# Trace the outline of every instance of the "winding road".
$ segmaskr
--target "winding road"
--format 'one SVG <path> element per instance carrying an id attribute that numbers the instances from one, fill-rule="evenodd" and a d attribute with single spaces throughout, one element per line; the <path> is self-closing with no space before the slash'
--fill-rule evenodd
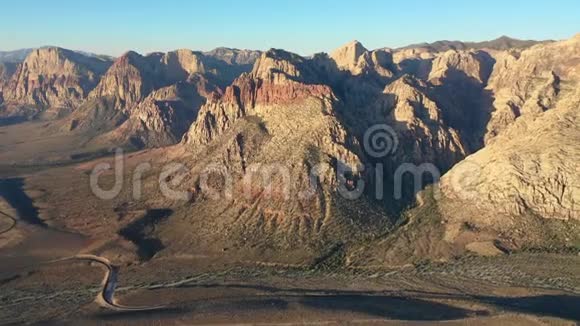
<path id="1" fill-rule="evenodd" d="M 81 254 L 71 257 L 54 260 L 46 263 L 53 263 L 74 260 L 88 261 L 97 263 L 106 268 L 106 272 L 102 282 L 102 289 L 95 300 L 100 306 L 109 309 L 119 311 L 144 311 L 155 310 L 165 308 L 165 306 L 141 307 L 129 307 L 117 303 L 114 296 L 116 287 L 119 268 L 111 263 L 107 258 L 89 254 Z M 0 215 L 12 220 L 10 226 L 0 231 L 0 235 L 8 232 L 14 229 L 19 221 L 16 218 L 0 210 Z"/>
<path id="2" fill-rule="evenodd" d="M 105 267 L 107 271 L 106 272 L 102 282 L 102 289 L 95 300 L 100 306 L 109 309 L 119 311 L 147 311 L 167 308 L 164 306 L 154 306 L 132 307 L 122 305 L 117 303 L 114 297 L 116 287 L 119 267 L 115 266 L 106 258 L 89 254 L 80 254 L 75 256 L 63 259 L 58 261 L 75 260 L 81 260 L 95 262 Z"/>

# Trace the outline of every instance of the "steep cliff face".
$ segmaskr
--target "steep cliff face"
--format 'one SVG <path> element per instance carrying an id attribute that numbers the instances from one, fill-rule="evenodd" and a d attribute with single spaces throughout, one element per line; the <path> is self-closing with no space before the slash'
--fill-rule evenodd
<path id="1" fill-rule="evenodd" d="M 458 132 L 445 122 L 443 109 L 427 94 L 434 91 L 426 83 L 410 76 L 405 75 L 387 86 L 383 92 L 385 96 L 383 103 L 387 119 L 385 121 L 396 129 L 402 146 L 398 154 L 402 156 L 396 159 L 400 163 L 433 163 L 444 171 L 448 169 L 454 164 L 465 157 L 467 150 Z"/>
<path id="2" fill-rule="evenodd" d="M 453 100 L 451 95 L 461 95 L 451 92 L 454 84 L 474 83 L 479 92 L 484 88 L 482 79 L 486 80 L 491 68 L 477 53 L 451 51 L 443 54 L 430 54 L 425 56 L 408 50 L 406 54 L 393 53 L 389 50 L 382 50 L 367 51 L 355 42 L 348 44 L 334 52 L 331 59 L 340 70 L 350 69 L 350 76 L 334 72 L 328 79 L 334 91 L 339 95 L 341 116 L 351 132 L 361 139 L 369 129 L 378 124 L 385 124 L 394 129 L 396 141 L 400 142 L 400 149 L 385 159 L 385 163 L 396 168 L 399 164 L 408 163 L 416 164 L 433 163 L 443 172 L 467 155 L 471 149 L 469 138 L 460 132 L 470 127 L 461 119 L 465 117 L 468 109 L 479 110 L 466 107 L 464 102 Z M 402 63 L 406 60 L 416 61 L 416 64 Z M 450 84 L 450 88 L 443 88 L 444 84 Z"/>
<path id="3" fill-rule="evenodd" d="M 196 143 L 208 143 L 220 134 L 238 119 L 244 116 L 253 114 L 256 107 L 272 105 L 298 105 L 306 99 L 311 97 L 318 98 L 328 104 L 334 97 L 331 90 L 328 86 L 310 83 L 316 80 L 316 72 L 307 60 L 297 55 L 279 50 L 270 50 L 262 55 L 260 59 L 256 62 L 251 73 L 240 76 L 231 86 L 227 88 L 223 96 L 216 94 L 200 112 L 199 120 L 192 127 L 186 141 Z"/>
<path id="4" fill-rule="evenodd" d="M 540 113 L 550 109 L 560 97 L 559 88 L 564 84 L 577 82 L 580 78 L 580 37 L 577 36 L 569 40 L 538 45 L 523 51 L 514 50 L 495 55 L 497 61 L 496 66 L 490 78 L 488 89 L 494 93 L 493 113 L 487 129 L 486 142 L 490 142 L 507 127 L 523 115 Z"/>
<path id="5" fill-rule="evenodd" d="M 243 238 L 248 242 L 261 242 L 265 239 L 271 239 L 271 244 L 292 247 L 315 242 L 324 237 L 342 238 L 373 220 L 378 224 L 388 223 L 388 219 L 369 213 L 368 219 L 355 220 L 348 231 L 346 220 L 347 215 L 341 200 L 337 199 L 339 184 L 336 173 L 337 163 L 349 168 L 354 176 L 358 174 L 357 170 L 361 163 L 361 150 L 355 138 L 351 137 L 336 115 L 334 106 L 336 99 L 330 87 L 313 83 L 317 77 L 316 69 L 310 60 L 279 50 L 272 50 L 263 54 L 255 64 L 251 73 L 241 76 L 225 92 L 223 96 L 216 96 L 203 106 L 196 121 L 184 139 L 183 144 L 199 158 L 192 162 L 191 184 L 195 185 L 195 200 L 205 197 L 200 176 L 206 167 L 217 164 L 227 170 L 234 180 L 234 193 L 232 199 L 222 200 L 226 208 L 221 216 L 215 219 L 217 226 L 236 239 Z M 208 201 L 196 201 L 196 205 L 209 205 Z M 316 166 L 320 166 L 319 174 L 311 174 Z M 360 202 L 351 202 L 352 207 L 359 207 Z"/>
<path id="6" fill-rule="evenodd" d="M 135 107 L 128 116 L 127 120 L 111 131 L 97 138 L 92 142 L 128 146 L 139 149 L 147 147 L 157 147 L 169 145 L 179 142 L 197 116 L 198 110 L 205 102 L 210 93 L 216 90 L 215 86 L 211 85 L 202 75 L 194 74 L 185 81 L 158 89 L 152 92 Z"/>
<path id="7" fill-rule="evenodd" d="M 200 108 L 212 93 L 221 94 L 220 85 L 229 84 L 236 74 L 235 65 L 240 71 L 249 69 L 225 62 L 198 52 L 187 50 L 178 50 L 166 53 L 154 53 L 144 56 L 131 51 L 119 58 L 107 72 L 82 107 L 61 124 L 63 130 L 73 130 L 77 132 L 92 132 L 96 130 L 104 134 L 96 138 L 93 142 L 127 146 L 135 148 L 154 147 L 169 145 L 178 142 L 195 119 Z"/>
<path id="8" fill-rule="evenodd" d="M 490 115 L 493 96 L 491 91 L 485 89 L 495 65 L 495 59 L 486 51 L 457 51 L 452 50 L 437 54 L 431 62 L 431 69 L 426 79 L 434 87 L 433 96 L 443 109 L 443 116 L 447 123 L 459 132 L 463 141 L 471 153 L 483 147 L 483 140 L 486 127 Z"/>
<path id="9" fill-rule="evenodd" d="M 490 239 L 498 239 L 518 248 L 529 246 L 541 247 L 554 245 L 572 247 L 579 237 L 578 222 L 580 218 L 580 193 L 579 164 L 580 154 L 579 109 L 580 103 L 577 90 L 573 96 L 559 102 L 551 109 L 533 116 L 529 115 L 520 117 L 483 149 L 458 164 L 442 179 L 442 194 L 440 202 L 441 211 L 446 222 L 447 237 L 448 241 L 461 241 L 461 226 L 467 223 L 484 232 L 490 232 L 495 235 Z M 561 223 L 550 222 L 555 220 Z"/>
<path id="10" fill-rule="evenodd" d="M 357 74 L 358 70 L 359 60 L 364 53 L 369 51 L 359 42 L 355 40 L 348 43 L 332 52 L 330 56 L 336 63 L 339 68 L 343 70 L 351 71 L 353 74 Z"/>
<path id="11" fill-rule="evenodd" d="M 79 106 L 82 101 L 87 98 L 88 94 L 98 83 L 102 74 L 106 71 L 110 64 L 107 60 L 86 56 L 72 51 L 59 48 L 43 48 L 32 51 L 23 62 L 19 64 L 8 83 L 3 89 L 3 95 L 7 105 L 16 106 L 31 106 L 46 109 L 52 108 L 59 109 L 73 109 Z"/>
<path id="12" fill-rule="evenodd" d="M 390 78 L 394 76 L 394 69 L 393 56 L 391 51 L 387 49 L 381 49 L 370 51 L 365 48 L 359 41 L 352 41 L 337 49 L 331 53 L 330 57 L 335 63 L 339 70 L 350 72 L 353 76 L 357 76 L 365 74 L 377 74 L 378 76 Z"/>
<path id="13" fill-rule="evenodd" d="M 115 98 L 121 106 L 117 109 L 128 111 L 155 90 L 185 81 L 193 75 L 202 75 L 210 82 L 218 84 L 229 83 L 233 80 L 230 64 L 215 59 L 198 52 L 183 49 L 165 53 L 154 53 L 144 56 L 138 54 L 134 52 L 129 52 L 119 58 L 107 72 L 90 96 L 92 98 Z"/>
<path id="14" fill-rule="evenodd" d="M 480 51 L 455 51 L 451 50 L 438 55 L 433 60 L 431 70 L 427 79 L 435 85 L 439 85 L 447 81 L 453 81 L 459 79 L 459 81 L 471 80 L 480 84 L 486 84 L 493 68 L 493 60 L 486 52 Z"/>
<path id="15" fill-rule="evenodd" d="M 150 92 L 164 84 L 164 80 L 160 80 L 156 74 L 159 70 L 159 63 L 162 57 L 160 54 L 154 54 L 144 57 L 135 52 L 130 51 L 119 57 L 103 77 L 101 81 L 91 93 L 89 97 L 92 99 L 101 98 L 106 98 L 115 99 L 119 110 L 128 110 L 146 97 Z"/>
<path id="16" fill-rule="evenodd" d="M 465 231 L 461 226 L 467 223 L 483 233 L 487 232 L 490 239 L 499 240 L 511 247 L 573 246 L 579 235 L 578 230 L 580 194 L 579 166 L 580 152 L 579 114 L 580 100 L 578 73 L 580 66 L 578 42 L 577 38 L 570 40 L 535 46 L 517 55 L 513 53 L 503 53 L 496 55 L 498 67 L 493 72 L 489 87 L 496 93 L 495 108 L 489 127 L 486 147 L 457 164 L 442 180 L 442 195 L 439 201 L 443 217 L 446 222 L 446 236 L 448 241 L 463 242 Z"/>

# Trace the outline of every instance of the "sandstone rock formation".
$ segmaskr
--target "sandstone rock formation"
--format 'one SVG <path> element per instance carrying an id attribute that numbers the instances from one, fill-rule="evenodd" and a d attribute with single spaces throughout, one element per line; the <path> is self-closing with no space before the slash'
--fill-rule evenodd
<path id="1" fill-rule="evenodd" d="M 177 50 L 166 53 L 154 53 L 144 56 L 131 51 L 118 58 L 92 92 L 84 106 L 62 123 L 61 129 L 79 132 L 89 132 L 96 129 L 106 133 L 96 138 L 95 143 L 126 145 L 137 148 L 163 146 L 178 142 L 194 120 L 200 107 L 205 103 L 206 98 L 214 92 L 221 93 L 219 89 L 221 85 L 229 85 L 238 74 L 251 68 L 226 61 L 189 50 Z M 239 60 L 253 60 L 252 57 Z"/>
<path id="2" fill-rule="evenodd" d="M 72 51 L 59 48 L 41 48 L 31 52 L 23 63 L 18 65 L 9 82 L 3 89 L 3 96 L 7 106 L 21 106 L 36 107 L 44 109 L 75 109 L 84 100 L 99 81 L 101 76 L 106 70 L 110 64 L 108 61 L 92 57 L 88 57 Z"/>
<path id="3" fill-rule="evenodd" d="M 253 65 L 256 61 L 261 55 L 261 51 L 249 50 L 243 50 L 222 47 L 203 53 L 207 56 L 209 56 L 225 62 L 231 65 Z"/>
<path id="4" fill-rule="evenodd" d="M 356 75 L 358 71 L 359 60 L 364 53 L 368 51 L 360 42 L 354 40 L 335 50 L 330 56 L 336 63 L 339 68 L 345 70 L 352 71 Z"/>
<path id="5" fill-rule="evenodd" d="M 498 62 L 490 80 L 489 88 L 495 91 L 496 97 L 494 104 L 496 109 L 488 126 L 488 135 L 486 147 L 457 164 L 442 180 L 441 211 L 447 222 L 447 236 L 450 241 L 461 239 L 460 225 L 467 222 L 477 228 L 496 233 L 496 238 L 512 241 L 513 246 L 543 246 L 542 241 L 558 239 L 560 245 L 572 246 L 578 235 L 573 223 L 562 231 L 551 231 L 554 223 L 544 225 L 542 221 L 566 221 L 571 222 L 580 220 L 580 196 L 579 179 L 580 139 L 579 116 L 580 100 L 578 72 L 580 68 L 580 50 L 578 46 L 578 37 L 570 40 L 535 46 L 518 54 L 504 53 L 496 56 Z"/>
<path id="6" fill-rule="evenodd" d="M 467 150 L 458 132 L 445 122 L 443 109 L 426 94 L 430 92 L 428 84 L 407 75 L 405 75 L 387 86 L 384 91 L 386 97 L 385 108 L 389 110 L 388 117 L 385 121 L 399 132 L 399 138 L 402 145 L 399 153 L 404 157 L 398 158 L 399 162 L 418 163 L 434 163 L 444 171 L 465 157 Z"/>
<path id="7" fill-rule="evenodd" d="M 541 45 L 522 51 L 513 51 L 501 53 L 495 55 L 497 61 L 496 66 L 490 78 L 488 89 L 494 93 L 495 100 L 493 104 L 494 110 L 487 129 L 486 142 L 490 142 L 498 134 L 522 115 L 540 113 L 552 107 L 557 96 L 561 81 L 568 82 L 574 82 L 580 79 L 578 64 L 580 60 L 580 37 L 577 36 L 569 40 Z"/>
<path id="8" fill-rule="evenodd" d="M 209 85 L 202 75 L 194 74 L 185 81 L 161 88 L 152 92 L 136 106 L 120 126 L 94 140 L 95 143 L 99 143 L 123 145 L 129 145 L 134 148 L 158 147 L 176 143 L 180 141 L 182 136 L 186 133 L 195 119 L 199 109 L 204 103 L 209 94 L 215 90 L 215 86 Z"/>
<path id="9" fill-rule="evenodd" d="M 353 41 L 337 49 L 329 57 L 335 62 L 337 67 L 341 70 L 350 72 L 354 76 L 371 73 L 375 73 L 383 77 L 393 77 L 393 57 L 391 51 L 387 49 L 380 49 L 372 51 L 368 51 L 359 41 Z"/>
<path id="10" fill-rule="evenodd" d="M 216 96 L 203 106 L 196 121 L 184 139 L 183 145 L 200 158 L 193 161 L 190 174 L 196 198 L 206 196 L 202 180 L 206 167 L 217 164 L 233 176 L 234 184 L 234 195 L 222 203 L 226 208 L 214 223 L 233 237 L 252 238 L 251 242 L 270 239 L 273 244 L 296 248 L 299 244 L 312 243 L 317 239 L 331 236 L 340 237 L 350 233 L 344 221 L 348 215 L 343 207 L 343 202 L 337 198 L 339 185 L 336 175 L 337 162 L 356 175 L 361 162 L 361 151 L 356 139 L 352 138 L 338 119 L 334 106 L 337 100 L 330 87 L 314 83 L 317 77 L 317 72 L 311 61 L 294 54 L 279 50 L 270 50 L 260 57 L 251 73 L 242 75 L 225 92 L 223 96 Z M 351 228 L 359 228 L 373 220 L 377 223 L 388 223 L 387 219 L 369 213 L 366 220 L 354 220 Z M 321 166 L 320 174 L 311 176 L 311 168 Z M 359 206 L 353 202 L 349 204 Z"/>
<path id="11" fill-rule="evenodd" d="M 574 239 L 574 228 L 559 235 L 553 225 L 578 221 L 578 118 L 580 74 L 580 37 L 564 41 L 539 43 L 518 41 L 505 38 L 481 44 L 447 42 L 396 49 L 369 50 L 354 40 L 329 55 L 322 53 L 307 58 L 276 48 L 265 52 L 220 48 L 204 53 L 187 50 L 141 55 L 130 51 L 116 60 L 106 72 L 91 58 L 61 49 L 35 50 L 23 64 L 14 69 L 6 64 L 0 71 L 0 108 L 3 115 L 12 104 L 71 109 L 73 113 L 49 126 L 55 131 L 91 135 L 87 144 L 104 147 L 123 146 L 138 149 L 181 143 L 158 153 L 172 153 L 187 164 L 183 186 L 189 195 L 182 207 L 190 212 L 196 227 L 211 228 L 236 245 L 312 248 L 328 243 L 350 243 L 360 238 L 368 241 L 392 231 L 393 222 L 409 222 L 394 234 L 400 235 L 399 249 L 416 242 L 421 243 L 410 254 L 434 258 L 457 254 L 466 248 L 493 246 L 494 241 L 510 241 L 515 247 L 541 243 L 543 226 L 554 239 Z M 426 162 L 443 174 L 441 196 L 430 202 L 422 193 L 415 197 L 414 180 L 404 179 L 404 198 L 394 198 L 396 170 L 403 165 L 420 166 Z M 365 143 L 367 132 L 376 126 L 387 126 L 393 151 L 379 156 Z M 401 213 L 418 197 L 417 208 L 410 222 Z M 374 166 L 384 165 L 383 190 L 378 187 Z M 368 186 L 353 200 L 344 198 L 355 193 L 360 182 Z M 382 201 L 373 198 L 379 191 L 386 194 Z"/>

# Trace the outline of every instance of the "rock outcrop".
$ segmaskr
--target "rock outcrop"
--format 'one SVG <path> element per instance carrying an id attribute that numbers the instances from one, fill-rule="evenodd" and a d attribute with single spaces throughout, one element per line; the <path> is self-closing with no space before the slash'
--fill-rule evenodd
<path id="1" fill-rule="evenodd" d="M 147 147 L 159 147 L 177 143 L 188 130 L 195 119 L 199 109 L 205 102 L 207 97 L 216 90 L 215 86 L 209 84 L 203 75 L 194 74 L 185 81 L 161 88 L 152 92 L 135 107 L 128 116 L 127 120 L 111 131 L 93 140 L 94 143 L 114 144 L 128 146 L 139 149 Z"/>
<path id="2" fill-rule="evenodd" d="M 343 70 L 351 71 L 356 75 L 359 71 L 358 67 L 360 59 L 364 53 L 369 51 L 358 41 L 354 40 L 346 44 L 332 52 L 330 56 L 336 63 L 339 68 Z"/>
<path id="3" fill-rule="evenodd" d="M 442 215 L 446 222 L 447 240 L 461 242 L 464 232 L 461 225 L 468 224 L 475 228 L 492 234 L 491 239 L 509 243 L 511 247 L 517 248 L 533 246 L 572 246 L 578 234 L 574 226 L 580 219 L 580 177 L 580 141 L 580 100 L 578 72 L 580 68 L 578 39 L 564 41 L 535 46 L 518 54 L 504 53 L 494 56 L 498 59 L 488 87 L 496 93 L 495 110 L 488 126 L 488 137 L 485 147 L 458 164 L 442 180 L 440 204 Z M 555 232 L 558 221 L 564 224 Z"/>
<path id="4" fill-rule="evenodd" d="M 397 131 L 401 146 L 397 154 L 402 156 L 397 158 L 398 163 L 432 163 L 438 166 L 443 172 L 465 157 L 468 151 L 458 132 L 445 122 L 443 109 L 427 94 L 434 91 L 426 83 L 408 75 L 405 75 L 387 86 L 384 91 L 383 109 L 387 116 L 385 122 Z M 382 121 L 378 119 L 374 121 Z"/>
<path id="5" fill-rule="evenodd" d="M 92 92 L 84 106 L 62 123 L 61 130 L 73 130 L 77 132 L 90 132 L 96 129 L 105 134 L 96 138 L 93 143 L 108 143 L 136 148 L 165 146 L 178 142 L 195 119 L 200 108 L 213 93 L 221 94 L 220 86 L 231 82 L 238 74 L 251 68 L 217 59 L 199 52 L 187 50 L 177 50 L 166 53 L 154 53 L 143 56 L 134 52 L 129 52 L 118 58 Z"/>
<path id="6" fill-rule="evenodd" d="M 21 106 L 36 107 L 42 110 L 51 109 L 73 109 L 79 106 L 87 97 L 89 93 L 98 83 L 102 74 L 109 68 L 110 62 L 102 59 L 86 56 L 72 51 L 59 48 L 43 48 L 32 51 L 23 62 L 19 64 L 8 83 L 3 89 L 3 95 L 6 105 L 17 107 Z"/>
<path id="7" fill-rule="evenodd" d="M 577 82 L 580 78 L 580 38 L 576 37 L 569 40 L 539 45 L 523 51 L 512 51 L 496 54 L 496 67 L 490 77 L 488 88 L 494 95 L 493 112 L 487 128 L 486 142 L 490 142 L 507 127 L 523 115 L 540 113 L 551 108 L 559 96 L 559 89 L 562 83 Z"/>
<path id="8" fill-rule="evenodd" d="M 392 77 L 394 74 L 394 65 L 392 52 L 388 49 L 381 49 L 370 51 L 365 48 L 359 41 L 353 41 L 337 49 L 329 56 L 335 63 L 338 69 L 349 72 L 354 76 L 366 74 L 376 74 L 383 77 Z"/>
<path id="9" fill-rule="evenodd" d="M 231 65 L 253 65 L 261 55 L 261 51 L 249 50 L 243 50 L 221 47 L 204 53 L 206 55 L 225 62 Z"/>
<path id="10" fill-rule="evenodd" d="M 389 221 L 371 213 L 366 220 L 355 220 L 348 230 L 344 220 L 348 215 L 337 197 L 340 184 L 337 178 L 337 163 L 345 167 L 356 177 L 362 153 L 357 141 L 347 131 L 337 117 L 334 105 L 337 100 L 329 86 L 314 83 L 317 77 L 317 71 L 311 60 L 280 50 L 270 50 L 263 54 L 255 64 L 251 73 L 242 75 L 225 91 L 224 95 L 212 98 L 201 109 L 197 119 L 183 141 L 183 145 L 199 157 L 192 164 L 190 184 L 196 185 L 194 198 L 207 196 L 199 180 L 207 166 L 218 165 L 228 172 L 235 182 L 233 198 L 223 201 L 226 210 L 215 222 L 226 233 L 255 243 L 270 238 L 273 244 L 290 247 L 315 243 L 316 239 L 327 236 L 344 237 L 372 220 L 380 224 Z M 318 174 L 311 174 L 316 166 L 322 167 Z M 202 200 L 195 202 L 201 205 L 210 205 Z M 359 207 L 359 203 L 353 202 L 351 207 Z"/>
<path id="11" fill-rule="evenodd" d="M 255 64 L 251 73 L 242 75 L 225 91 L 223 96 L 216 94 L 201 111 L 198 119 L 186 137 L 186 142 L 201 143 L 208 143 L 220 134 L 239 118 L 253 114 L 248 111 L 258 107 L 273 105 L 298 105 L 307 98 L 313 97 L 318 98 L 328 104 L 334 97 L 330 88 L 324 85 L 310 84 L 316 80 L 316 72 L 307 60 L 297 55 L 279 50 L 271 50 L 264 53 Z"/>

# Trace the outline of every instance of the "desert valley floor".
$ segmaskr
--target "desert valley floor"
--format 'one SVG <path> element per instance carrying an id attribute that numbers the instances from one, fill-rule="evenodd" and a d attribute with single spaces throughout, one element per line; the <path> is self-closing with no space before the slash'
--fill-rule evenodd
<path id="1" fill-rule="evenodd" d="M 95 214 L 102 204 L 90 195 L 84 170 L 92 161 L 72 161 L 67 142 L 36 139 L 30 134 L 38 125 L 31 123 L 0 127 L 1 147 L 21 146 L 37 152 L 60 153 L 63 161 L 50 165 L 5 164 L 0 168 L 0 324 L 5 325 L 25 323 L 62 324 L 162 325 L 167 323 L 190 324 L 266 324 L 270 325 L 403 324 L 440 323 L 448 326 L 466 322 L 473 325 L 509 324 L 513 325 L 574 324 L 580 320 L 580 256 L 574 253 L 525 252 L 488 257 L 468 255 L 444 262 L 428 262 L 391 268 L 372 266 L 342 267 L 332 255 L 311 264 L 299 264 L 300 258 L 292 258 L 293 264 L 270 264 L 260 261 L 260 256 L 239 248 L 230 252 L 207 244 L 184 254 L 155 255 L 144 260 L 134 259 L 135 246 L 119 235 L 116 225 L 103 223 L 95 219 L 116 219 L 120 217 Z M 78 230 L 95 224 L 94 234 L 89 236 L 76 233 L 69 222 L 67 229 L 56 214 L 79 211 L 79 204 L 86 215 L 74 220 Z M 136 214 L 148 208 L 127 206 L 124 214 Z M 128 155 L 157 155 L 154 150 Z M 180 219 L 177 210 L 167 219 Z M 73 192 L 76 198 L 59 198 Z M 106 256 L 107 264 L 100 261 L 98 255 Z M 150 214 L 165 214 L 159 210 Z M 109 208 L 106 212 L 117 214 Z"/>

